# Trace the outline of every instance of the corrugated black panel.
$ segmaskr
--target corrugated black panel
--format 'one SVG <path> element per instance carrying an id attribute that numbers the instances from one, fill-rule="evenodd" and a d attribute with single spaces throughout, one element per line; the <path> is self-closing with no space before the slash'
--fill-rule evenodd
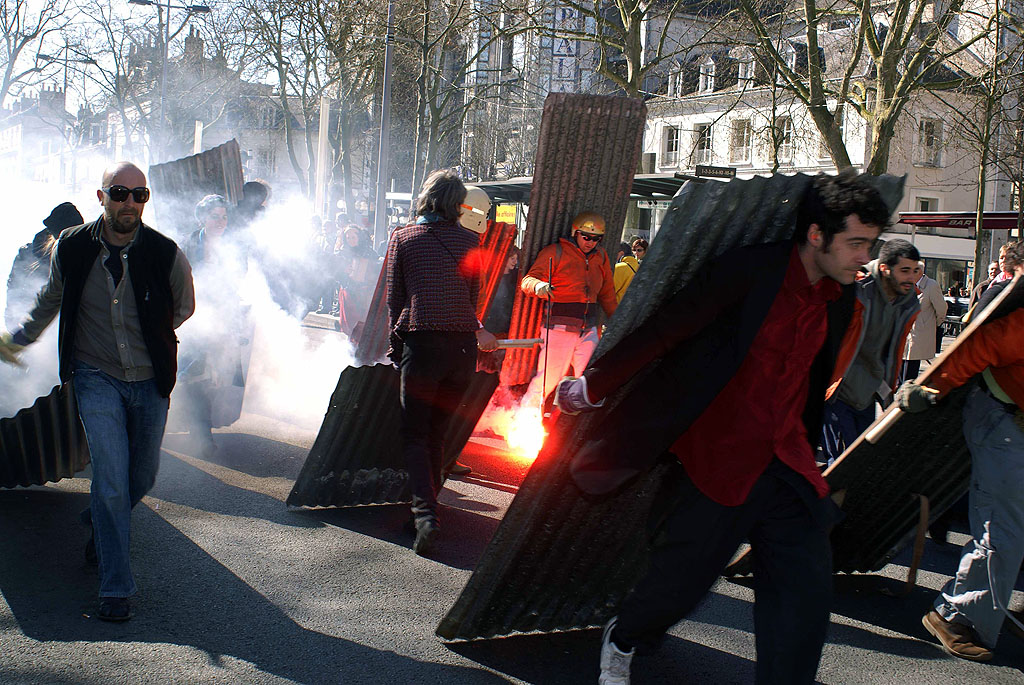
<path id="1" fill-rule="evenodd" d="M 342 372 L 320 431 L 287 501 L 291 506 L 351 506 L 411 501 L 408 477 L 401 451 L 401 423 L 399 397 L 399 372 L 390 365 L 379 364 L 374 366 L 348 367 Z M 465 444 L 497 385 L 497 374 L 477 373 L 463 400 L 462 411 L 446 436 L 447 460 L 453 460 Z"/>
<path id="2" fill-rule="evenodd" d="M 239 145 L 234 138 L 228 142 L 195 155 L 165 163 L 151 166 L 148 173 L 150 186 L 153 190 L 153 202 L 156 208 L 156 227 L 170 235 L 188 235 L 195 227 L 194 207 L 206 194 L 221 194 L 234 207 L 241 197 L 243 177 Z"/>
<path id="3" fill-rule="evenodd" d="M 660 488 L 673 489 L 666 475 L 675 471 L 664 464 L 649 471 L 624 491 L 606 498 L 585 498 L 570 480 L 569 467 L 572 457 L 625 391 L 624 387 L 609 398 L 604 409 L 578 417 L 561 416 L 460 597 L 436 631 L 445 639 L 475 639 L 521 632 L 564 630 L 597 626 L 606 621 L 646 566 L 646 520 Z M 786 239 L 793 235 L 796 208 L 812 177 L 779 175 L 722 183 L 686 184 L 680 189 L 644 263 L 611 321 L 597 351 L 598 355 L 640 324 L 663 300 L 688 283 L 699 268 L 710 259 L 734 247 Z M 902 193 L 902 178 L 882 177 L 875 179 L 890 206 L 895 207 Z M 657 363 L 648 372 L 657 373 Z"/>
<path id="4" fill-rule="evenodd" d="M 570 235 L 572 219 L 581 211 L 595 211 L 606 219 L 606 233 L 600 247 L 614 253 L 620 241 L 629 197 L 639 159 L 647 108 L 641 100 L 621 97 L 552 93 L 546 98 L 538 143 L 528 217 L 520 259 L 522 274 L 531 267 L 542 248 Z M 543 300 L 517 292 L 509 333 L 514 338 L 538 337 L 543 309 Z M 539 349 L 509 349 L 502 370 L 502 382 L 507 385 L 527 383 L 535 373 Z"/>
<path id="5" fill-rule="evenodd" d="M 23 409 L 11 418 L 0 419 L 0 487 L 7 488 L 19 486 L 41 485 L 73 476 L 90 462 L 89 452 L 78 414 L 74 396 L 69 385 L 55 386 L 50 394 L 40 398 L 29 408 Z"/>

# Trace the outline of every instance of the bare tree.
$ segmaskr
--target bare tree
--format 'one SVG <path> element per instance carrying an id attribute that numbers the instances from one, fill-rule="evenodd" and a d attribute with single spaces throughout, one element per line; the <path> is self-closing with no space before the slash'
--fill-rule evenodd
<path id="1" fill-rule="evenodd" d="M 2 71 L 0 78 L 0 106 L 5 104 L 9 96 L 18 92 L 21 86 L 31 85 L 33 78 L 39 75 L 46 64 L 41 65 L 37 55 L 50 35 L 63 29 L 69 18 L 69 0 L 43 0 L 39 2 L 28 0 L 6 0 L 0 4 L 0 28 L 2 35 L 0 46 L 0 67 Z"/>
<path id="2" fill-rule="evenodd" d="M 896 125 L 913 95 L 926 87 L 950 89 L 977 81 L 983 75 L 970 68 L 966 52 L 991 34 L 992 19 L 965 11 L 963 0 L 938 3 L 928 0 L 898 0 L 882 5 L 865 0 L 807 0 L 782 6 L 777 12 L 756 0 L 739 0 L 742 12 L 757 41 L 758 49 L 780 79 L 808 110 L 838 169 L 852 166 L 835 113 L 835 107 L 849 105 L 870 123 L 870 137 L 866 172 L 884 173 Z M 823 40 L 831 22 L 847 22 L 844 40 L 847 48 L 829 52 L 829 58 L 838 64 L 827 66 Z M 806 66 L 799 69 L 790 49 L 797 46 L 806 54 Z M 787 27 L 788 41 L 777 40 L 778 26 Z M 963 36 L 953 40 L 949 32 L 956 21 Z"/>

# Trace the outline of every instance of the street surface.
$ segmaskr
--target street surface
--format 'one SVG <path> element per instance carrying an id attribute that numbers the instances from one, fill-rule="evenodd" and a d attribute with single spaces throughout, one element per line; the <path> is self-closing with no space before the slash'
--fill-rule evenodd
<path id="1" fill-rule="evenodd" d="M 134 601 L 135 619 L 119 625 L 95 619 L 97 576 L 82 558 L 87 535 L 76 514 L 88 504 L 89 481 L 84 476 L 44 487 L 0 491 L 0 683 L 500 683 L 596 683 L 600 631 L 521 636 L 475 643 L 444 644 L 433 632 L 461 590 L 514 495 L 526 467 L 498 448 L 500 441 L 475 439 L 462 460 L 474 468 L 474 475 L 450 482 L 442 497 L 442 536 L 433 560 L 413 555 L 405 506 L 382 506 L 343 510 L 291 510 L 283 504 L 316 432 L 250 412 L 235 425 L 215 432 L 219 453 L 206 459 L 195 457 L 184 434 L 167 434 L 157 486 L 133 514 L 133 569 L 141 591 Z M 823 683 L 1024 683 L 1024 645 L 1004 633 L 994 663 L 978 665 L 945 655 L 919 622 L 957 562 L 958 548 L 937 546 L 929 539 L 917 587 L 908 596 L 892 597 L 880 591 L 900 589 L 908 553 L 878 574 L 837 576 L 831 630 L 818 677 Z M 752 683 L 754 642 L 750 583 L 721 580 L 691 618 L 673 629 L 659 653 L 634 660 L 633 683 Z M 1019 579 L 1012 606 L 1024 607 L 1024 588 Z M 960 544 L 967 536 L 955 532 L 951 537 Z"/>

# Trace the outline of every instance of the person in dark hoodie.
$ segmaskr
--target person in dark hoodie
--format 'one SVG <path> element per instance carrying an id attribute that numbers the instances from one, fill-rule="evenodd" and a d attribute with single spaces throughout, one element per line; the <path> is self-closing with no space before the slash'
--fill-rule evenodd
<path id="1" fill-rule="evenodd" d="M 37 233 L 31 242 L 21 247 L 12 265 L 7 284 L 7 302 L 5 310 L 5 322 L 9 330 L 17 327 L 30 310 L 36 295 L 47 281 L 52 252 L 62 231 L 67 228 L 84 224 L 84 219 L 73 203 L 65 202 L 55 206 L 43 223 L 45 228 Z"/>

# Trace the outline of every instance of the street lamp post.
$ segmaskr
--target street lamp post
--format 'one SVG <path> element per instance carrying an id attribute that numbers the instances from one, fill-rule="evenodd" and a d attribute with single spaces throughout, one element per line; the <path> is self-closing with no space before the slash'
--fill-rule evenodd
<path id="1" fill-rule="evenodd" d="M 169 0 L 163 4 L 155 0 L 128 0 L 129 4 L 144 6 L 156 6 L 158 15 L 158 32 L 163 32 L 162 41 L 160 99 L 160 150 L 162 154 L 166 145 L 167 135 L 167 127 L 165 113 L 167 70 L 169 56 L 170 26 L 170 10 L 175 9 L 184 10 L 190 14 L 211 14 L 211 8 L 206 5 L 172 5 Z M 163 10 L 167 10 L 165 18 Z"/>
<path id="2" fill-rule="evenodd" d="M 389 165 L 390 94 L 392 47 L 394 39 L 393 0 L 389 0 L 385 41 L 385 52 L 383 70 L 383 86 L 377 168 L 374 229 L 374 246 L 379 245 L 381 241 L 387 239 L 387 218 L 386 199 Z"/>

